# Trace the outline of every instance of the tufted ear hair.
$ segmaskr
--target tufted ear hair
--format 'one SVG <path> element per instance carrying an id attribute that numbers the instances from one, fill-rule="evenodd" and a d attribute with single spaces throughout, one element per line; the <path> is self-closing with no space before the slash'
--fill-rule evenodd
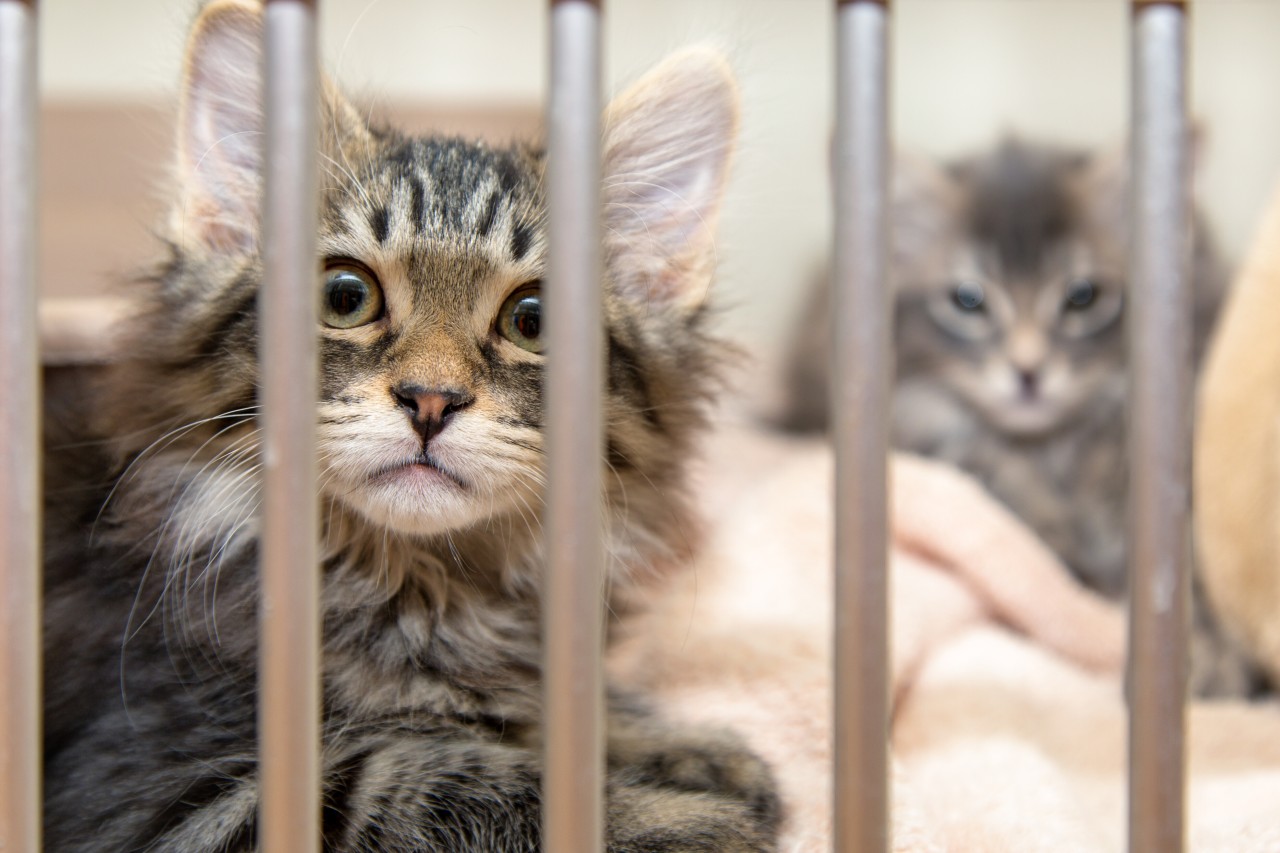
<path id="1" fill-rule="evenodd" d="M 232 253 L 249 253 L 258 249 L 263 165 L 263 11 L 259 5 L 241 0 L 216 0 L 203 8 L 188 37 L 180 97 L 177 171 L 182 190 L 181 202 L 173 214 L 176 239 L 185 247 Z M 368 142 L 368 125 L 323 74 L 320 81 L 320 149 L 334 154 L 344 145 Z"/>
<path id="2" fill-rule="evenodd" d="M 187 43 L 180 99 L 177 171 L 183 191 L 178 209 L 174 211 L 176 236 L 182 245 L 224 252 L 250 252 L 257 246 L 262 166 L 262 12 L 258 7 L 234 0 L 220 0 L 205 7 L 194 24 Z"/>
<path id="3" fill-rule="evenodd" d="M 607 262 L 623 297 L 692 311 L 703 302 L 715 267 L 714 232 L 738 127 L 738 89 L 725 58 L 713 49 L 698 46 L 673 54 L 616 98 L 604 115 L 604 225 Z"/>

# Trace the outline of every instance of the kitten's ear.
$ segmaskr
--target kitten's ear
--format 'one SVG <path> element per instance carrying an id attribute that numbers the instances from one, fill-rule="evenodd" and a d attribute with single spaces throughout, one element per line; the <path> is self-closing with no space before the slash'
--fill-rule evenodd
<path id="1" fill-rule="evenodd" d="M 946 254 L 959 234 L 958 223 L 962 218 L 963 194 L 955 166 L 945 167 L 925 156 L 908 150 L 896 150 L 893 156 L 890 200 L 893 225 L 891 242 L 892 268 L 906 275 L 896 276 L 895 285 L 901 288 L 930 282 L 942 276 L 947 264 Z"/>
<path id="2" fill-rule="evenodd" d="M 1076 166 L 1076 190 L 1082 207 L 1087 213 L 1093 227 L 1119 241 L 1125 240 L 1129 232 L 1130 146 L 1128 139 L 1108 145 L 1086 155 Z"/>
<path id="3" fill-rule="evenodd" d="M 738 90 L 726 59 L 714 49 L 697 46 L 672 55 L 615 99 L 604 116 L 604 221 L 607 262 L 625 297 L 691 311 L 704 301 L 715 263 L 714 231 L 738 126 Z"/>
<path id="4" fill-rule="evenodd" d="M 921 206 L 952 205 L 958 204 L 960 185 L 957 177 L 960 166 L 952 165 L 945 167 L 925 155 L 906 149 L 897 149 L 893 153 L 890 193 L 891 203 L 894 207 L 912 208 Z"/>
<path id="5" fill-rule="evenodd" d="M 204 7 L 194 25 L 187 43 L 179 113 L 178 173 L 183 192 L 179 208 L 175 211 L 177 236 L 184 245 L 229 252 L 250 252 L 257 244 L 262 163 L 262 13 L 259 7 L 234 0 L 220 0 Z"/>
<path id="6" fill-rule="evenodd" d="M 184 246 L 220 252 L 249 253 L 258 248 L 263 161 L 263 12 L 259 5 L 241 0 L 216 0 L 203 8 L 188 39 L 181 93 L 177 170 L 183 193 L 178 209 L 174 212 L 176 236 Z M 323 73 L 320 78 L 319 147 L 335 157 L 342 146 L 367 145 L 370 135 L 367 124 Z"/>

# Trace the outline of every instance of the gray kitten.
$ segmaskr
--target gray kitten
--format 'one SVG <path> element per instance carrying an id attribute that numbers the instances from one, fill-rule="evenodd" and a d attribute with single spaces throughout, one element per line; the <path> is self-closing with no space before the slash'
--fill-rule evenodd
<path id="1" fill-rule="evenodd" d="M 1007 140 L 989 151 L 942 167 L 908 156 L 898 158 L 893 190 L 892 276 L 895 289 L 895 380 L 891 441 L 898 448 L 950 461 L 973 474 L 1038 532 L 1084 584 L 1115 600 L 1126 593 L 1125 343 L 1123 329 L 1126 271 L 1126 174 L 1122 152 L 1083 153 Z M 822 429 L 828 418 L 828 283 L 817 289 L 803 319 L 790 366 L 788 427 Z M 1199 600 L 1193 678 L 1197 691 L 1239 693 L 1250 687 L 1237 656 L 1221 642 Z M 1198 364 L 1224 288 L 1225 273 L 1208 229 L 1197 220 L 1194 244 L 1194 354 Z"/>
<path id="2" fill-rule="evenodd" d="M 544 151 L 528 144 L 502 147 L 374 129 L 326 82 L 322 100 L 322 197 L 316 296 L 321 301 L 319 433 L 322 507 L 323 839 L 328 851 L 533 851 L 540 848 L 540 579 L 545 558 L 540 515 L 544 464 L 540 277 L 545 269 Z M 191 35 L 185 67 L 169 260 L 140 286 L 142 306 L 115 367 L 100 388 L 65 388 L 50 408 L 46 544 L 46 840 L 50 851 L 247 851 L 258 849 L 255 727 L 259 436 L 256 353 L 258 349 L 261 9 L 225 0 L 204 8 Z M 703 299 L 713 268 L 712 231 L 737 125 L 736 89 L 722 59 L 697 50 L 677 54 L 617 99 L 605 116 L 606 270 L 602 281 L 608 349 L 606 531 L 613 589 L 684 550 L 693 513 L 684 488 L 686 463 L 704 418 L 723 349 L 708 333 Z M 767 767 L 727 734 L 670 728 L 633 699 L 612 695 L 607 730 L 607 847 L 612 852 L 773 850 L 780 810 Z"/>

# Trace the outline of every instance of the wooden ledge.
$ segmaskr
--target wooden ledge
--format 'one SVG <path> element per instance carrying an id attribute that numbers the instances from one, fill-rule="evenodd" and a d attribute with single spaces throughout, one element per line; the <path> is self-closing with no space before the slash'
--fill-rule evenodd
<path id="1" fill-rule="evenodd" d="M 131 304 L 128 299 L 104 297 L 43 299 L 39 306 L 39 331 L 42 363 L 46 366 L 61 366 L 103 364 L 112 361 L 115 356 L 116 336 L 120 323 L 131 314 Z"/>

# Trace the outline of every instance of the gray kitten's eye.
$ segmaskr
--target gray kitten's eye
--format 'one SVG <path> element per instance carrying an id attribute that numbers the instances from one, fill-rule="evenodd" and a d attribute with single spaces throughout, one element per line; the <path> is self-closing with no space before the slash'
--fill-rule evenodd
<path id="1" fill-rule="evenodd" d="M 980 284 L 972 281 L 962 281 L 955 284 L 951 291 L 951 300 L 961 311 L 975 312 L 984 310 L 985 294 Z"/>
<path id="2" fill-rule="evenodd" d="M 1082 340 L 1102 333 L 1113 327 L 1120 317 L 1124 302 L 1122 290 L 1107 280 L 1094 277 L 1081 277 L 1069 282 L 1063 295 L 1058 323 L 1060 333 L 1070 339 Z"/>
<path id="3" fill-rule="evenodd" d="M 321 320 L 330 328 L 349 329 L 370 323 L 381 318 L 384 306 L 383 294 L 377 279 L 368 269 L 353 261 L 342 260 L 329 262 L 324 273 L 324 287 Z"/>
<path id="4" fill-rule="evenodd" d="M 545 344 L 541 339 L 541 299 L 540 282 L 532 282 L 519 288 L 508 297 L 499 312 L 496 322 L 496 331 L 503 337 L 525 350 L 535 353 L 542 353 Z"/>
<path id="5" fill-rule="evenodd" d="M 1096 302 L 1098 294 L 1098 288 L 1094 281 L 1088 278 L 1081 278 L 1072 282 L 1068 287 L 1064 302 L 1064 309 L 1069 311 L 1074 310 L 1078 311 L 1088 309 Z"/>

